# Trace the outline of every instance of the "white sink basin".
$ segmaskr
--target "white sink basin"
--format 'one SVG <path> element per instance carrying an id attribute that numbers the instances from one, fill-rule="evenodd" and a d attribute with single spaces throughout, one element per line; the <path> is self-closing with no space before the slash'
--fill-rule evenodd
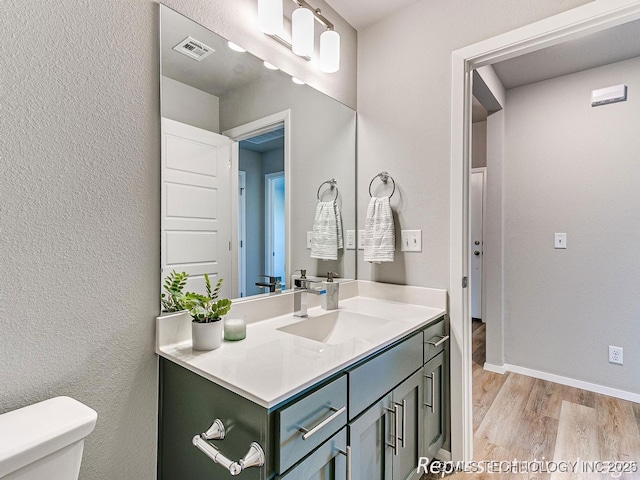
<path id="1" fill-rule="evenodd" d="M 336 310 L 279 328 L 277 330 L 287 333 L 303 337 L 327 344 L 338 344 L 355 337 L 362 336 L 363 333 L 368 332 L 374 329 L 390 323 L 391 321 L 375 317 L 348 311 Z"/>

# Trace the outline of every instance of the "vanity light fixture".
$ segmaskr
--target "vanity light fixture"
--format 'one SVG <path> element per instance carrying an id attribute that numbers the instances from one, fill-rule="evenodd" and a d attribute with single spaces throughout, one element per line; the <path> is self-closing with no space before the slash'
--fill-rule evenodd
<path id="1" fill-rule="evenodd" d="M 247 50 L 240 46 L 230 41 L 228 41 L 228 47 L 232 50 L 241 53 L 246 53 L 247 51 Z"/>
<path id="2" fill-rule="evenodd" d="M 311 10 L 308 9 L 301 6 L 292 12 L 292 50 L 295 55 L 306 57 L 312 57 L 314 50 L 314 16 Z"/>
<path id="3" fill-rule="evenodd" d="M 293 51 L 297 55 L 310 61 L 314 53 L 314 41 L 315 37 L 314 26 L 316 20 L 327 30 L 320 35 L 320 55 L 319 62 L 320 70 L 326 73 L 334 73 L 338 71 L 340 66 L 340 34 L 334 30 L 334 25 L 323 16 L 320 9 L 315 9 L 304 0 L 292 0 L 298 7 L 292 13 L 292 28 L 291 43 L 283 38 L 282 19 L 283 13 L 282 0 L 258 0 L 258 10 L 259 22 L 263 32 Z M 275 28 L 265 28 L 266 18 L 274 18 L 279 15 L 280 20 L 278 33 L 271 33 Z"/>
<path id="4" fill-rule="evenodd" d="M 268 69 L 271 70 L 279 70 L 279 68 L 272 64 L 266 61 L 263 61 L 263 65 Z"/>
<path id="5" fill-rule="evenodd" d="M 327 30 L 320 35 L 320 70 L 326 73 L 334 73 L 338 71 L 340 66 L 340 35 L 333 30 Z"/>
<path id="6" fill-rule="evenodd" d="M 292 82 L 298 85 L 305 85 L 305 82 L 295 77 L 292 77 Z"/>

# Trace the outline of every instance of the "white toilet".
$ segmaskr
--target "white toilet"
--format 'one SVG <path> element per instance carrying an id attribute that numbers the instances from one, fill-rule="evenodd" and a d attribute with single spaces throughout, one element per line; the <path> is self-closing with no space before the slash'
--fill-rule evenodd
<path id="1" fill-rule="evenodd" d="M 85 405 L 69 397 L 58 397 L 0 415 L 0 480 L 77 480 L 81 464 L 84 440 L 95 428 L 97 413 Z"/>

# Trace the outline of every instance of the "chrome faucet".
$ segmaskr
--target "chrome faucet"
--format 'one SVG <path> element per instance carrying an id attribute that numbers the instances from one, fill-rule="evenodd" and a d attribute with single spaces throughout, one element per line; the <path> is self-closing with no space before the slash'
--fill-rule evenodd
<path id="1" fill-rule="evenodd" d="M 307 317 L 307 306 L 306 302 L 303 302 L 304 298 L 304 294 L 322 295 L 326 294 L 326 290 L 322 289 L 316 289 L 312 288 L 312 284 L 319 284 L 322 282 L 315 282 L 308 280 L 305 278 L 297 278 L 294 283 L 294 316 L 303 318 Z"/>
<path id="2" fill-rule="evenodd" d="M 268 282 L 256 282 L 255 285 L 264 288 L 268 288 L 270 293 L 281 293 L 282 290 L 281 277 L 278 277 L 266 275 L 258 275 L 267 279 L 268 279 Z"/>

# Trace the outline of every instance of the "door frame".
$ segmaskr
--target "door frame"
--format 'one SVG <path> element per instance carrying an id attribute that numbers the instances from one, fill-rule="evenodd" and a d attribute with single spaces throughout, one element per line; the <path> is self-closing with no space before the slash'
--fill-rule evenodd
<path id="1" fill-rule="evenodd" d="M 238 268 L 237 208 L 238 202 L 237 195 L 238 189 L 239 151 L 239 142 L 243 140 L 267 131 L 276 125 L 283 124 L 284 130 L 284 160 L 285 182 L 285 276 L 288 280 L 291 276 L 291 170 L 291 110 L 287 109 L 224 131 L 222 134 L 232 139 L 231 171 L 232 195 L 236 196 L 232 198 L 232 269 L 237 272 Z"/>
<path id="2" fill-rule="evenodd" d="M 640 19 L 640 0 L 603 0 L 590 3 L 452 52 L 451 101 L 450 225 L 450 257 L 449 306 L 451 345 L 451 440 L 452 459 L 470 461 L 473 457 L 473 417 L 471 381 L 471 327 L 469 303 L 469 289 L 465 287 L 463 279 L 469 277 L 469 259 L 471 254 L 469 240 L 469 198 L 472 78 L 474 69 L 538 50 L 636 20 Z"/>
<path id="3" fill-rule="evenodd" d="M 483 173 L 482 184 L 482 207 L 481 211 L 482 217 L 482 232 L 481 255 L 481 260 L 482 264 L 481 271 L 481 318 L 484 323 L 486 316 L 486 297 L 485 279 L 484 256 L 484 240 L 486 228 L 486 208 L 487 194 L 486 190 L 487 186 L 487 167 L 477 167 L 475 168 L 471 168 L 470 173 Z M 471 274 L 470 272 L 469 280 L 469 284 L 471 287 Z M 470 250 L 475 249 L 471 245 Z"/>
<path id="4" fill-rule="evenodd" d="M 273 221 L 272 214 L 273 210 L 273 180 L 283 178 L 286 180 L 286 176 L 284 171 L 280 171 L 267 174 L 264 175 L 265 187 L 265 226 L 264 230 L 265 240 L 265 264 L 264 266 L 266 275 L 274 275 L 273 270 L 273 257 L 271 254 L 273 251 L 273 233 L 272 229 Z M 286 285 L 288 283 L 285 278 L 282 283 Z M 285 246 L 285 254 L 286 252 L 286 244 Z"/>
<path id="5" fill-rule="evenodd" d="M 238 194 L 238 242 L 237 247 L 239 250 L 237 271 L 238 273 L 238 291 L 237 295 L 244 293 L 240 298 L 246 296 L 246 211 L 246 172 L 238 170 L 238 189 L 243 189 L 243 195 Z"/>

